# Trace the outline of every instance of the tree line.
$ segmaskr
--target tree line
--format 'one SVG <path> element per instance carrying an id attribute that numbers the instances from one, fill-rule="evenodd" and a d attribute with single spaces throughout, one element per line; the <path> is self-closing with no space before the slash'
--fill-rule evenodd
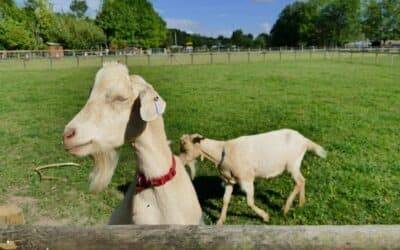
<path id="1" fill-rule="evenodd" d="M 386 40 L 395 39 L 400 39 L 400 0 L 309 0 L 307 1 L 297 1 L 286 6 L 280 14 L 270 33 L 271 37 L 271 45 L 276 46 L 342 46 L 349 42 L 369 39 L 374 45 L 379 45 Z"/>
<path id="2" fill-rule="evenodd" d="M 274 46 L 341 46 L 348 42 L 368 39 L 378 46 L 383 41 L 400 38 L 400 0 L 319 0 L 297 1 L 286 6 L 281 12 L 269 34 L 263 32 L 257 36 L 245 33 L 240 29 L 233 31 L 230 37 L 223 36 L 211 37 L 198 34 L 192 34 L 176 29 L 167 29 L 166 23 L 154 9 L 149 0 L 102 0 L 102 4 L 95 18 L 89 18 L 86 14 L 88 7 L 85 0 L 73 0 L 68 13 L 55 13 L 49 0 L 25 0 L 24 6 L 17 6 L 13 0 L 0 0 L 0 49 L 44 49 L 47 42 L 57 42 L 70 49 L 125 48 L 129 46 L 135 46 L 144 48 L 157 47 L 169 47 L 174 45 L 200 47 L 220 47 L 262 48 Z"/>

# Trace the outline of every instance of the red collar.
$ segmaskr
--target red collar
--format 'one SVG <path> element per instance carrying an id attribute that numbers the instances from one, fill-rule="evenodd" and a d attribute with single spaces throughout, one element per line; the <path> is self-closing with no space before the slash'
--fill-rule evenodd
<path id="1" fill-rule="evenodd" d="M 172 154 L 172 165 L 169 170 L 168 173 L 163 176 L 151 179 L 146 179 L 146 178 L 143 173 L 138 172 L 137 176 L 136 185 L 136 193 L 139 193 L 145 189 L 152 187 L 161 186 L 173 179 L 176 174 L 176 163 L 175 158 Z"/>

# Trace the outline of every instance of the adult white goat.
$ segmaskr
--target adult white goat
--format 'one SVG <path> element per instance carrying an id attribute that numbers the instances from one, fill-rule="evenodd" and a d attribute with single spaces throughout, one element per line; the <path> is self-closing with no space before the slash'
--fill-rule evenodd
<path id="1" fill-rule="evenodd" d="M 166 137 L 162 115 L 166 106 L 165 102 L 153 88 L 152 86 L 139 76 L 129 76 L 128 69 L 124 65 L 117 63 L 106 63 L 98 72 L 87 103 L 66 127 L 63 136 L 65 148 L 72 154 L 79 156 L 91 155 L 94 161 L 94 168 L 90 175 L 90 190 L 98 192 L 105 188 L 111 180 L 118 161 L 116 149 L 122 145 L 126 139 L 133 143 L 137 158 L 137 181 L 131 185 L 121 205 L 111 216 L 110 224 L 198 224 L 201 220 L 201 209 L 193 186 L 180 159 L 172 154 Z"/>
<path id="2" fill-rule="evenodd" d="M 181 146 L 181 153 L 180 157 L 185 164 L 189 164 L 197 158 L 204 157 L 211 161 L 216 165 L 221 176 L 225 183 L 225 193 L 223 199 L 223 206 L 221 214 L 217 224 L 223 224 L 226 218 L 227 211 L 233 189 L 233 185 L 238 183 L 247 196 L 247 203 L 264 221 L 268 221 L 269 217 L 268 213 L 256 206 L 254 202 L 254 186 L 253 184 L 255 177 L 271 178 L 279 175 L 285 170 L 289 171 L 297 184 L 288 198 L 284 207 L 284 214 L 288 212 L 296 195 L 300 194 L 300 207 L 305 203 L 305 179 L 300 172 L 301 162 L 307 150 L 311 150 L 321 157 L 326 158 L 326 151 L 320 146 L 305 137 L 296 131 L 287 129 L 284 129 L 261 134 L 241 137 L 226 141 L 219 141 L 206 138 L 198 134 L 187 135 L 183 135 L 180 140 Z"/>

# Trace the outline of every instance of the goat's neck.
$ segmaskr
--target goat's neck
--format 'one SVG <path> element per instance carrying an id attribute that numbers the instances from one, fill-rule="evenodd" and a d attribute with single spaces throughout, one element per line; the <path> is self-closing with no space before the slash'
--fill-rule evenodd
<path id="1" fill-rule="evenodd" d="M 219 163 L 221 159 L 222 153 L 225 143 L 224 141 L 220 141 L 209 139 L 205 139 L 201 141 L 200 146 L 201 151 L 205 158 L 206 158 L 211 161 L 215 164 Z"/>
<path id="2" fill-rule="evenodd" d="M 138 166 L 138 170 L 145 175 L 148 179 L 152 178 L 156 178 L 167 174 L 172 163 L 172 153 L 170 149 L 168 144 L 167 139 L 164 128 L 164 123 L 162 117 L 160 117 L 155 120 L 147 123 L 146 127 L 140 136 L 137 137 L 133 145 L 136 150 L 137 160 Z"/>

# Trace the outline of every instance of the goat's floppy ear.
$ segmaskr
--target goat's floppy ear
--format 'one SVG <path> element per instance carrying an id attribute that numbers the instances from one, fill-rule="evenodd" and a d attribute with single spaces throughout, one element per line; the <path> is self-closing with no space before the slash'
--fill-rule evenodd
<path id="1" fill-rule="evenodd" d="M 194 134 L 192 137 L 192 141 L 194 144 L 199 143 L 203 140 L 205 139 L 202 135 L 198 134 Z"/>
<path id="2" fill-rule="evenodd" d="M 146 87 L 144 90 L 140 91 L 139 95 L 141 107 L 140 105 L 140 115 L 143 120 L 147 122 L 154 120 L 163 114 L 166 108 L 166 104 L 165 102 L 154 89 L 150 87 Z"/>

